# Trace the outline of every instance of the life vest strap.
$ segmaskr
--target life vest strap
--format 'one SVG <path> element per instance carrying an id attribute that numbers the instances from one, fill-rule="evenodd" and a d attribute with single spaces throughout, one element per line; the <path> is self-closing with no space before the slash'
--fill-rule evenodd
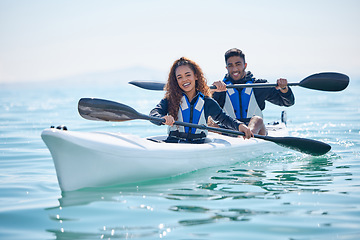
<path id="1" fill-rule="evenodd" d="M 170 131 L 168 139 L 169 138 L 174 138 L 182 141 L 189 142 L 204 141 L 206 137 L 206 134 L 203 132 L 202 132 L 199 134 L 187 133 L 176 131 Z"/>

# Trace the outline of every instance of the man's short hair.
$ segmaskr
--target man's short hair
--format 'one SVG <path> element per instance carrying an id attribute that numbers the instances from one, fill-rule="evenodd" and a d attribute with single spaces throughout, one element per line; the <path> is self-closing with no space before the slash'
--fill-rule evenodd
<path id="1" fill-rule="evenodd" d="M 225 62 L 227 63 L 228 58 L 235 56 L 238 56 L 242 58 L 245 64 L 245 54 L 240 50 L 236 48 L 231 48 L 233 49 L 229 49 L 225 54 Z"/>

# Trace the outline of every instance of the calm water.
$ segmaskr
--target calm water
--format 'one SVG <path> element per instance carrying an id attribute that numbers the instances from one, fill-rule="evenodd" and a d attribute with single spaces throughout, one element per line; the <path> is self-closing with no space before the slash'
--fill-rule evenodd
<path id="1" fill-rule="evenodd" d="M 203 169 L 187 174 L 158 181 L 61 193 L 51 156 L 40 137 L 41 131 L 46 128 L 63 124 L 75 131 L 103 131 L 123 132 L 146 136 L 166 133 L 166 128 L 155 126 L 145 121 L 133 121 L 121 123 L 96 122 L 82 119 L 77 112 L 77 101 L 82 97 L 97 97 L 125 103 L 146 114 L 162 97 L 163 93 L 137 89 L 124 83 L 107 87 L 103 85 L 66 87 L 60 84 L 27 86 L 21 85 L 0 85 L 0 239 L 193 239 L 360 239 L 360 98 L 358 94 L 360 86 L 354 78 L 344 92 L 332 93 L 309 90 L 294 87 L 296 105 L 287 109 L 289 129 L 292 135 L 324 141 L 332 146 L 332 151 L 322 157 L 312 157 L 285 149 L 247 162 L 240 162 L 234 165 Z M 268 104 L 265 112 L 266 122 L 278 119 L 282 108 Z"/>

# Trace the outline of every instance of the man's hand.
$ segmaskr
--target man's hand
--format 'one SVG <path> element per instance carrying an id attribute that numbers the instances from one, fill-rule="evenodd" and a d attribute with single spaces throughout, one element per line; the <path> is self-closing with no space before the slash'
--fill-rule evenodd
<path id="1" fill-rule="evenodd" d="M 244 124 L 240 124 L 239 126 L 239 130 L 240 132 L 244 132 L 245 134 L 246 135 L 242 137 L 245 139 L 248 139 L 252 137 L 254 137 L 254 135 L 250 129 L 251 128 L 249 128 Z"/>
<path id="2" fill-rule="evenodd" d="M 226 85 L 223 81 L 217 81 L 212 84 L 217 87 L 215 88 L 217 89 L 211 89 L 212 92 L 223 92 L 227 90 Z"/>
<path id="3" fill-rule="evenodd" d="M 277 87 L 274 87 L 279 90 L 283 93 L 287 93 L 288 91 L 288 86 L 287 86 L 288 84 L 287 79 L 281 78 L 280 77 L 277 81 Z"/>

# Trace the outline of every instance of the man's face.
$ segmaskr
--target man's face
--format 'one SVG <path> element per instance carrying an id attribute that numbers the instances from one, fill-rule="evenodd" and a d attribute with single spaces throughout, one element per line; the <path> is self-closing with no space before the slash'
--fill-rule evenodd
<path id="1" fill-rule="evenodd" d="M 237 56 L 233 56 L 229 58 L 228 59 L 226 63 L 226 67 L 228 71 L 228 73 L 231 77 L 232 79 L 236 81 L 239 80 L 245 76 L 245 68 L 246 70 L 247 63 L 244 63 L 244 61 L 241 57 Z"/>

